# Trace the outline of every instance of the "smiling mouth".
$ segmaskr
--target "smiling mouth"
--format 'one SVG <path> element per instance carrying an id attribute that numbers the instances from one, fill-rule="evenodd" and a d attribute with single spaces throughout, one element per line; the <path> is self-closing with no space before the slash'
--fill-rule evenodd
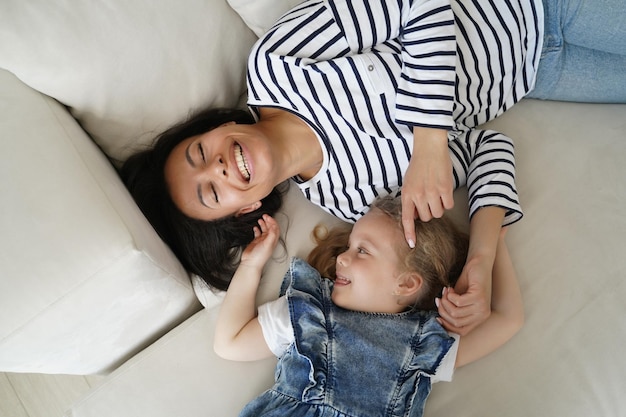
<path id="1" fill-rule="evenodd" d="M 234 154 L 238 169 L 245 180 L 250 181 L 250 173 L 247 161 L 243 153 L 241 146 L 235 142 L 234 149 Z"/>
<path id="2" fill-rule="evenodd" d="M 341 276 L 337 276 L 334 281 L 335 285 L 347 285 L 351 283 L 351 281 Z"/>

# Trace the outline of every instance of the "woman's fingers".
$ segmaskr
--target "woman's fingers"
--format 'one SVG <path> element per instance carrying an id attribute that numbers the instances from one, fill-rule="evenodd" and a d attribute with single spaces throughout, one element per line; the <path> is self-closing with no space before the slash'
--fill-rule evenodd
<path id="1" fill-rule="evenodd" d="M 472 303 L 465 297 L 456 294 L 452 288 L 445 288 L 441 298 L 436 300 L 439 315 L 441 319 L 440 322 L 446 330 L 462 335 L 467 334 L 487 318 L 490 314 L 485 315 L 484 308 L 478 303 Z"/>

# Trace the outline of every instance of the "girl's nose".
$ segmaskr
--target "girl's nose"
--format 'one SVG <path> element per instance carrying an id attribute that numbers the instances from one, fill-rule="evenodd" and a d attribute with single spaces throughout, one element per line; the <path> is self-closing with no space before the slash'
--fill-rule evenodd
<path id="1" fill-rule="evenodd" d="M 337 256 L 337 263 L 342 266 L 344 267 L 346 266 L 348 262 L 348 258 L 347 251 L 345 252 L 343 252 Z"/>

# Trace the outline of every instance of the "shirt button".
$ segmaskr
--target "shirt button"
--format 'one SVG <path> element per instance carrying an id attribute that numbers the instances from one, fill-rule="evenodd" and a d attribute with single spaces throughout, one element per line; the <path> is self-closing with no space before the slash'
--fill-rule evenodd
<path id="1" fill-rule="evenodd" d="M 368 67 L 367 67 L 370 72 L 374 70 L 374 66 L 370 64 Z"/>

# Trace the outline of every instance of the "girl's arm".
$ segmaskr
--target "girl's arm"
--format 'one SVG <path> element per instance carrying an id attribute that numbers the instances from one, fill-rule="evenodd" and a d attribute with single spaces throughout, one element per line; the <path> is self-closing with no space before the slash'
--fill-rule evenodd
<path id="1" fill-rule="evenodd" d="M 497 250 L 493 270 L 492 301 L 491 299 L 492 310 L 489 318 L 467 335 L 460 338 L 459 347 L 455 366 L 459 367 L 481 358 L 497 349 L 514 336 L 522 327 L 524 320 L 524 313 L 521 293 L 507 247 L 504 241 L 504 233 L 501 233 L 497 246 Z"/>
<path id="2" fill-rule="evenodd" d="M 268 215 L 264 215 L 259 221 L 259 226 L 254 229 L 255 238 L 242 253 L 240 265 L 233 276 L 219 313 L 215 332 L 214 349 L 219 356 L 225 359 L 241 361 L 249 361 L 263 359 L 273 356 L 265 340 L 257 317 L 256 302 L 256 294 L 259 284 L 263 268 L 271 255 L 277 243 L 279 235 L 279 227 L 275 220 Z"/>

